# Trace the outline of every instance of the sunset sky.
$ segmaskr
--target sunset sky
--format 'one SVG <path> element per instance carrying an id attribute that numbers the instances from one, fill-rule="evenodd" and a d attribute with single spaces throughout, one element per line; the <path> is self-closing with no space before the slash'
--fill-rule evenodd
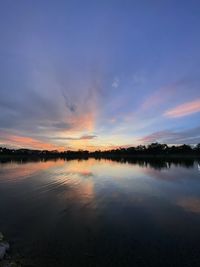
<path id="1" fill-rule="evenodd" d="M 156 141 L 171 144 L 193 144 L 200 143 L 200 0 L 195 0 L 120 0 L 86 0 L 82 1 L 70 0 L 0 0 L 0 146 L 12 147 L 17 148 L 21 147 L 39 149 L 85 149 L 92 150 L 151 143 Z"/>

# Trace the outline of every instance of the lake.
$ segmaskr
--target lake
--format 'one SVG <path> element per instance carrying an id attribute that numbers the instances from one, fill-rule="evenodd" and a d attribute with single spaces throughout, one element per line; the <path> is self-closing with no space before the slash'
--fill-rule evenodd
<path id="1" fill-rule="evenodd" d="M 41 267 L 84 266 L 146 266 L 150 267 L 163 266 L 200 266 L 200 172 L 198 162 L 190 160 L 182 161 L 155 161 L 136 160 L 132 162 L 90 159 L 86 160 L 59 160 L 29 162 L 10 162 L 0 163 L 0 230 L 10 241 L 13 254 L 20 254 L 31 261 L 33 266 Z"/>

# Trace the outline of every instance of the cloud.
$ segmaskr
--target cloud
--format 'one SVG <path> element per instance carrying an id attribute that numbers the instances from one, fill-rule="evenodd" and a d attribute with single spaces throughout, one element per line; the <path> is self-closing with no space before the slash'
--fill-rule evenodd
<path id="1" fill-rule="evenodd" d="M 199 80 L 193 79 L 190 78 L 192 77 L 184 77 L 181 79 L 179 79 L 174 82 L 165 85 L 153 91 L 151 89 L 149 94 L 142 104 L 140 108 L 141 111 L 144 111 L 152 109 L 155 110 L 155 106 L 158 107 L 166 109 L 168 108 L 169 103 L 173 103 L 178 99 L 188 99 L 188 98 L 193 96 L 193 97 L 197 95 L 196 93 L 198 89 L 199 85 Z"/>
<path id="2" fill-rule="evenodd" d="M 161 106 L 170 101 L 174 98 L 174 96 L 176 93 L 176 88 L 174 84 L 171 85 L 167 86 L 166 86 L 154 91 L 149 95 L 147 97 L 142 104 L 140 108 L 140 111 L 144 111 L 152 109 L 152 108 L 155 109 L 155 105 L 157 107 Z"/>
<path id="3" fill-rule="evenodd" d="M 72 112 L 75 112 L 77 108 L 75 104 L 70 101 L 68 96 L 67 96 L 65 91 L 62 91 L 62 92 L 65 102 L 66 107 Z"/>
<path id="4" fill-rule="evenodd" d="M 89 140 L 93 139 L 97 137 L 96 135 L 82 135 L 84 136 L 76 137 L 55 137 L 50 139 L 63 140 L 75 140 L 73 141 L 80 140 Z"/>
<path id="5" fill-rule="evenodd" d="M 43 150 L 54 150 L 56 149 L 61 151 L 66 149 L 67 148 L 63 146 L 59 146 L 49 143 L 40 141 L 40 140 L 33 138 L 25 136 L 14 135 L 12 134 L 8 134 L 4 132 L 0 132 L 0 144 L 3 145 L 8 145 L 11 147 L 17 147 L 22 148 L 20 147 L 27 148 Z"/>
<path id="6" fill-rule="evenodd" d="M 186 116 L 199 112 L 200 112 L 200 99 L 194 101 L 185 103 L 169 110 L 167 110 L 164 114 L 166 117 L 175 118 Z"/>
<path id="7" fill-rule="evenodd" d="M 88 140 L 93 139 L 97 137 L 96 135 L 84 135 L 80 137 L 80 140 Z"/>
<path id="8" fill-rule="evenodd" d="M 46 81 L 42 76 L 43 70 L 38 78 L 38 79 L 31 80 L 31 85 L 30 90 L 26 84 L 19 90 L 12 88 L 9 90 L 4 90 L 0 89 L 0 130 L 19 136 L 28 136 L 34 139 L 39 139 L 43 142 L 48 142 L 50 141 L 49 137 L 58 136 L 70 136 L 74 137 L 78 136 L 82 136 L 86 133 L 90 133 L 94 131 L 95 124 L 98 110 L 98 104 L 102 97 L 99 92 L 101 88 L 101 85 L 96 78 L 88 79 L 81 81 L 79 85 L 75 83 L 73 87 L 67 81 L 63 84 L 61 79 L 53 79 L 54 74 L 49 73 L 50 81 Z M 89 140 L 93 138 L 89 136 L 81 138 Z M 54 138 L 54 145 L 59 145 Z M 72 87 L 73 91 L 68 89 Z M 9 141 L 5 143 L 9 145 Z M 36 85 L 34 82 L 36 80 Z"/>
<path id="9" fill-rule="evenodd" d="M 169 130 L 159 131 L 153 133 L 143 137 L 139 139 L 139 142 L 143 143 L 147 143 L 157 142 L 171 144 L 195 144 L 200 143 L 200 127 L 196 127 L 188 130 L 178 132 Z"/>
<path id="10" fill-rule="evenodd" d="M 159 142 L 163 140 L 164 139 L 172 137 L 172 133 L 169 131 L 158 131 L 141 138 L 142 139 L 139 139 L 140 142 L 145 143 Z"/>
<path id="11" fill-rule="evenodd" d="M 120 82 L 118 77 L 115 77 L 112 83 L 112 87 L 114 88 L 118 88 L 119 86 L 119 82 Z"/>
<path id="12" fill-rule="evenodd" d="M 62 130 L 66 129 L 64 130 L 69 129 L 73 128 L 71 127 L 73 126 L 69 123 L 64 122 L 60 121 L 62 122 L 52 122 L 51 125 L 54 130 L 58 129 L 57 130 L 59 131 Z"/>

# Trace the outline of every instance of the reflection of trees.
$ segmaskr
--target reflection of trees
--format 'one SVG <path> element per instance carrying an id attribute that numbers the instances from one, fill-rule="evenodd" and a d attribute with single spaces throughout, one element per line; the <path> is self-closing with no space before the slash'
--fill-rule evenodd
<path id="1" fill-rule="evenodd" d="M 72 159 L 85 160 L 91 157 L 98 159 L 108 159 L 122 163 L 126 163 L 137 164 L 141 166 L 150 166 L 156 169 L 170 168 L 171 164 L 178 166 L 183 166 L 188 168 L 193 167 L 194 159 L 200 158 L 200 143 L 194 147 L 187 145 L 173 146 L 169 146 L 166 144 L 153 143 L 147 146 L 141 145 L 134 147 L 114 149 L 113 150 L 101 151 L 90 152 L 86 150 L 70 151 L 59 152 L 55 150 L 56 151 L 21 149 L 14 149 L 0 148 L 0 162 L 6 162 L 12 160 L 18 161 L 20 162 L 48 160 L 51 159 L 55 160 L 61 158 L 68 160 Z"/>
<path id="2" fill-rule="evenodd" d="M 172 167 L 173 165 L 177 167 L 193 168 L 195 160 L 196 159 L 178 158 L 170 158 L 172 159 L 166 158 L 155 158 L 157 159 L 149 158 L 142 158 L 138 159 L 128 158 L 123 158 L 123 159 L 115 157 L 115 158 L 112 157 L 108 160 L 115 161 L 121 163 L 127 163 L 140 166 L 141 167 L 150 167 L 159 170 L 164 169 L 168 169 Z"/>

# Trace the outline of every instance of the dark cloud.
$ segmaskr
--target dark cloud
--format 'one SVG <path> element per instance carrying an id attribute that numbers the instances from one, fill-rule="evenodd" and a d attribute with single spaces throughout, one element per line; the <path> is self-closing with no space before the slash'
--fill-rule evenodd
<path id="1" fill-rule="evenodd" d="M 16 94 L 8 90 L 8 93 L 0 93 L 0 125 L 1 129 L 6 129 L 15 130 L 27 133 L 34 133 L 50 131 L 54 131 L 70 129 L 73 127 L 70 123 L 63 122 L 62 118 L 64 115 L 62 104 L 58 105 L 58 96 L 45 97 L 42 93 L 34 91 L 26 91 L 21 95 Z"/>
<path id="2" fill-rule="evenodd" d="M 73 112 L 72 113 L 76 112 L 77 108 L 75 104 L 70 101 L 69 96 L 67 96 L 65 91 L 63 89 L 62 94 L 63 96 L 65 101 L 65 105 L 69 111 Z"/>
<path id="3" fill-rule="evenodd" d="M 96 135 L 84 135 L 80 137 L 80 140 L 88 140 L 93 139 L 97 137 Z"/>

